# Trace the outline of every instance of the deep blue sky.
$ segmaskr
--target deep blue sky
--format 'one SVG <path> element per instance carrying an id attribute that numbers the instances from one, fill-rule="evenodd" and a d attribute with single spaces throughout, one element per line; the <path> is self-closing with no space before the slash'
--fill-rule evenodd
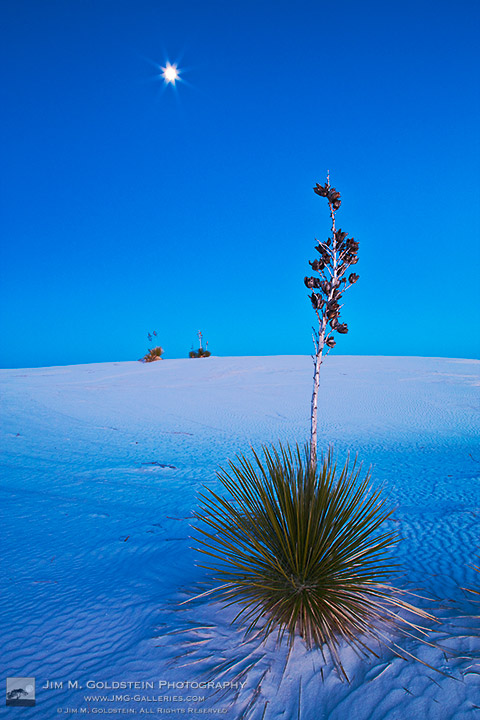
<path id="1" fill-rule="evenodd" d="M 346 294 L 342 319 L 349 324 L 350 335 L 340 337 L 335 352 L 346 354 L 383 354 L 478 357 L 479 263 L 479 143 L 478 42 L 480 6 L 476 0 L 417 2 L 296 2 L 280 0 L 215 1 L 111 0 L 3 0 L 1 7 L 2 139 L 2 244 L 0 262 L 0 366 L 13 367 L 137 359 L 148 350 L 147 333 L 155 328 L 169 358 L 186 355 L 201 328 L 214 355 L 310 354 L 313 313 L 302 281 L 314 256 L 314 238 L 329 236 L 328 207 L 311 189 L 330 170 L 332 182 L 343 194 L 337 223 L 360 241 L 359 283 Z M 185 83 L 165 87 L 156 75 L 167 60 L 178 63 Z"/>

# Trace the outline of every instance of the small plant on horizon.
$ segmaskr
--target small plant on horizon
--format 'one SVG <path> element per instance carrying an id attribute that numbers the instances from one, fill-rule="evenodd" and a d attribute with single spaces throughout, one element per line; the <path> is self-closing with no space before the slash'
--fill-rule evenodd
<path id="1" fill-rule="evenodd" d="M 206 341 L 205 348 L 203 348 L 203 336 L 201 331 L 198 331 L 197 335 L 199 340 L 199 347 L 196 351 L 192 348 L 189 353 L 189 358 L 197 358 L 208 357 L 212 354 L 208 349 L 208 341 Z"/>
<path id="2" fill-rule="evenodd" d="M 316 194 L 327 199 L 330 211 L 331 223 L 331 235 L 326 242 L 319 242 L 315 248 L 321 257 L 310 262 L 312 270 L 317 273 L 318 277 L 305 277 L 304 283 L 312 292 L 310 299 L 318 321 L 318 328 L 313 328 L 314 353 L 314 380 L 311 405 L 311 417 L 310 460 L 312 464 L 316 461 L 317 445 L 318 401 L 320 378 L 320 369 L 324 358 L 336 344 L 334 333 L 344 334 L 348 333 L 348 325 L 340 322 L 341 301 L 343 293 L 359 280 L 357 273 L 350 273 L 347 280 L 346 274 L 351 266 L 357 264 L 359 243 L 352 238 L 348 238 L 346 232 L 336 228 L 336 213 L 341 206 L 340 194 L 330 183 L 329 174 L 324 186 L 317 183 L 313 190 Z"/>
<path id="3" fill-rule="evenodd" d="M 262 640 L 275 633 L 279 642 L 286 636 L 291 647 L 296 637 L 301 637 L 308 648 L 327 649 L 336 668 L 348 680 L 339 655 L 340 642 L 344 641 L 362 655 L 375 654 L 368 641 L 387 647 L 400 657 L 413 658 L 391 638 L 392 629 L 404 635 L 420 639 L 428 633 L 421 625 L 401 617 L 400 612 L 409 613 L 422 622 L 435 620 L 432 616 L 402 599 L 407 593 L 390 586 L 388 578 L 399 571 L 388 553 L 399 540 L 395 531 L 383 526 L 391 514 L 379 492 L 369 488 L 370 475 L 360 479 L 361 469 L 350 468 L 348 460 L 342 469 L 337 468 L 330 451 L 320 464 L 311 465 L 309 444 L 303 450 L 280 446 L 280 450 L 263 448 L 263 457 L 253 451 L 253 462 L 243 456 L 229 463 L 229 471 L 221 470 L 218 477 L 231 499 L 226 499 L 207 487 L 201 497 L 203 507 L 194 515 L 200 522 L 196 528 L 197 550 L 211 558 L 208 567 L 217 586 L 205 594 L 228 605 L 239 604 L 237 617 L 247 625 L 246 634 L 257 633 Z"/>
<path id="4" fill-rule="evenodd" d="M 139 361 L 146 362 L 152 362 L 156 361 L 161 360 L 164 353 L 163 347 L 157 346 L 148 350 L 147 354 Z M 154 330 L 152 334 L 148 333 L 147 337 L 149 342 L 152 342 L 153 338 L 157 338 L 157 332 Z"/>

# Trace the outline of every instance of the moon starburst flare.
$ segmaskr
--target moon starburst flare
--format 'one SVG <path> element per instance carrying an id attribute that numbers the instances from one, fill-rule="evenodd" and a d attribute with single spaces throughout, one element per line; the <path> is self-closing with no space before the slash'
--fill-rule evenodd
<path id="1" fill-rule="evenodd" d="M 175 85 L 175 82 L 180 78 L 178 70 L 176 64 L 171 65 L 168 61 L 165 67 L 162 67 L 162 76 L 166 84 L 170 84 Z"/>

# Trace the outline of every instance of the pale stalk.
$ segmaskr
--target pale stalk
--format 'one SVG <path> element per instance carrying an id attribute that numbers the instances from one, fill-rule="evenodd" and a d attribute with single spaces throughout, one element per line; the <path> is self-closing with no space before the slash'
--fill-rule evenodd
<path id="1" fill-rule="evenodd" d="M 313 381 L 314 379 L 311 407 L 311 428 L 310 451 L 310 463 L 313 467 L 317 461 L 317 437 L 318 415 L 318 398 L 320 383 L 320 370 L 323 360 L 323 356 L 325 341 L 325 337 L 327 322 L 326 312 L 324 311 L 321 319 L 317 310 L 317 317 L 319 321 L 319 330 L 318 339 L 315 343 L 314 372 Z M 327 302 L 331 301 L 336 288 L 337 272 L 337 261 L 336 242 L 335 211 L 332 204 L 329 201 L 330 214 L 332 222 L 332 247 L 333 271 L 331 281 L 332 287 L 328 296 Z"/>

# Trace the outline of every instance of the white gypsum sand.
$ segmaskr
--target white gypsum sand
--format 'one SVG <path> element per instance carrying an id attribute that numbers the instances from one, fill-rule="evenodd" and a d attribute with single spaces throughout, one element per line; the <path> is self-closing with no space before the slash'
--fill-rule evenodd
<path id="1" fill-rule="evenodd" d="M 270 642 L 259 648 L 251 643 L 241 648 L 242 631 L 228 625 L 235 612 L 205 603 L 180 606 L 205 576 L 189 540 L 191 518 L 202 484 L 220 488 L 214 471 L 237 453 L 271 442 L 302 442 L 308 438 L 312 366 L 310 358 L 299 356 L 167 360 L 150 364 L 129 362 L 0 371 L 2 404 L 1 541 L 1 676 L 36 677 L 38 700 L 31 717 L 51 720 L 60 708 L 98 708 L 110 714 L 122 709 L 153 709 L 154 714 L 206 714 L 206 710 L 224 710 L 222 717 L 237 718 L 255 701 L 252 717 L 345 720 L 415 720 L 420 717 L 450 720 L 473 717 L 480 702 L 480 621 L 469 617 L 479 613 L 473 598 L 461 588 L 480 586 L 479 575 L 472 569 L 480 543 L 480 450 L 478 440 L 479 361 L 463 359 L 331 356 L 323 367 L 319 409 L 319 452 L 333 444 L 339 459 L 356 452 L 365 465 L 373 464 L 373 479 L 397 509 L 394 516 L 402 541 L 395 552 L 405 571 L 395 583 L 433 599 L 417 602 L 441 619 L 432 636 L 452 651 L 448 654 L 405 639 L 400 644 L 455 679 L 441 675 L 418 663 L 401 661 L 385 650 L 363 662 L 346 649 L 342 658 L 353 682 L 344 684 L 317 652 L 306 653 L 299 641 L 289 659 Z M 240 679 L 246 686 L 219 698 L 211 689 L 182 688 L 180 684 L 201 682 L 209 671 L 220 682 L 231 682 L 250 664 L 252 670 Z M 87 682 L 155 682 L 155 689 L 87 689 Z M 48 681 L 64 681 L 63 689 L 42 688 Z M 77 681 L 83 689 L 67 688 L 67 681 Z"/>

